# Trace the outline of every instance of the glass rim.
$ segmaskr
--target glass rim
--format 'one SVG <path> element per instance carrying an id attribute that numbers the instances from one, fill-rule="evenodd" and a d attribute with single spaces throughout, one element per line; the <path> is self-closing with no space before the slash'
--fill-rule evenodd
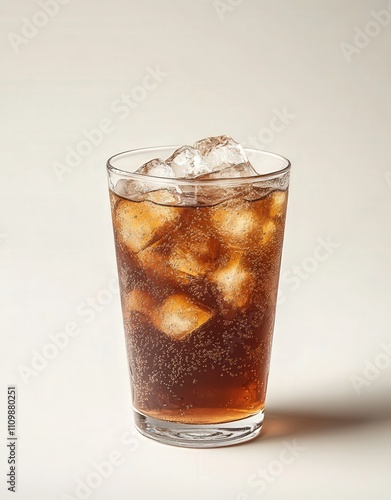
<path id="1" fill-rule="evenodd" d="M 268 151 L 251 148 L 244 148 L 246 153 L 255 154 L 260 154 L 285 162 L 285 167 L 265 173 L 251 176 L 243 177 L 212 178 L 208 179 L 186 178 L 176 178 L 160 177 L 136 173 L 121 169 L 113 165 L 113 161 L 122 156 L 148 152 L 176 149 L 180 148 L 180 145 L 168 145 L 164 146 L 157 146 L 127 150 L 113 155 L 106 162 L 107 172 L 119 175 L 126 178 L 138 181 L 150 183 L 174 185 L 206 185 L 217 184 L 230 185 L 247 184 L 262 181 L 272 180 L 281 177 L 290 171 L 291 167 L 291 162 L 285 157 L 279 154 Z M 152 156 L 151 159 L 157 158 Z"/>

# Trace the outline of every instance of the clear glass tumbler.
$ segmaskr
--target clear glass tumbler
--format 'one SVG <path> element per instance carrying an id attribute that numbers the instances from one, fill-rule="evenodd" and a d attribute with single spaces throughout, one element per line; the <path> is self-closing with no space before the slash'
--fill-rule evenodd
<path id="1" fill-rule="evenodd" d="M 205 448 L 234 444 L 248 440 L 259 434 L 262 426 L 269 367 L 284 230 L 290 169 L 290 162 L 282 156 L 263 151 L 245 150 L 256 172 L 257 176 L 222 179 L 178 179 L 147 176 L 133 173 L 142 165 L 153 158 L 168 158 L 178 146 L 125 151 L 110 158 L 107 164 L 125 335 L 136 427 L 143 434 L 158 441 L 179 446 Z"/>

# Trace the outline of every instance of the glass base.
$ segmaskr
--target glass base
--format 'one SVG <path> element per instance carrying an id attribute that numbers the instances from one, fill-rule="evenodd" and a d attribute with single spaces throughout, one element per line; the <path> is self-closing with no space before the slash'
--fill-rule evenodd
<path id="1" fill-rule="evenodd" d="M 166 421 L 153 418 L 134 410 L 135 425 L 138 431 L 145 436 L 153 439 L 161 443 L 182 447 L 195 448 L 210 448 L 226 446 L 238 444 L 253 439 L 261 432 L 264 415 L 263 410 L 252 416 L 238 420 L 218 424 L 186 424 Z"/>

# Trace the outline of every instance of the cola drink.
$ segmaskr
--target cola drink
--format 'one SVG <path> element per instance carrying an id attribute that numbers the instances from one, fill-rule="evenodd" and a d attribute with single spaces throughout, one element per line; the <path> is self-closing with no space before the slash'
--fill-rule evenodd
<path id="1" fill-rule="evenodd" d="M 254 173 L 228 180 L 215 173 L 203 173 L 194 181 L 147 176 L 112 181 L 110 195 L 126 343 L 136 423 L 142 432 L 161 441 L 187 446 L 212 446 L 217 441 L 209 437 L 219 429 L 217 442 L 229 441 L 225 428 L 263 414 L 269 369 L 287 201 L 287 176 L 289 172 L 286 167 L 277 184 L 274 179 L 266 181 Z M 257 434 L 254 429 L 236 438 L 236 442 Z M 207 429 L 211 429 L 207 439 L 199 437 Z"/>

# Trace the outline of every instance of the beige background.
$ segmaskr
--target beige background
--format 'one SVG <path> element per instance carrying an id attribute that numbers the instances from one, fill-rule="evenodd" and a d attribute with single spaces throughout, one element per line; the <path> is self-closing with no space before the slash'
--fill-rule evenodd
<path id="1" fill-rule="evenodd" d="M 391 3 L 384 0 L 267 0 L 133 1 L 22 0 L 1 3 L 1 81 L 0 286 L 1 314 L 0 367 L 1 471 L 0 498 L 13 498 L 6 488 L 5 414 L 7 385 L 18 385 L 18 496 L 19 500 L 84 498 L 105 499 L 210 500 L 301 499 L 386 499 L 389 493 L 391 429 L 391 346 L 389 310 L 391 183 L 390 141 L 391 123 Z M 263 437 L 245 445 L 208 451 L 175 449 L 124 432 L 132 432 L 130 398 L 118 295 L 115 291 L 115 261 L 106 184 L 105 161 L 108 156 L 132 147 L 192 142 L 205 136 L 224 133 L 289 157 L 293 165 L 289 211 L 268 400 L 268 412 Z M 79 332 L 57 353 L 47 347 L 63 329 Z M 102 478 L 93 475 L 94 465 L 111 457 L 117 465 Z M 25 372 L 42 352 L 53 357 L 37 371 Z M 77 492 L 78 479 L 93 484 L 91 491 Z M 83 152 L 71 164 L 70 149 Z M 85 143 L 87 133 L 96 144 Z M 92 299 L 100 300 L 94 311 Z M 90 133 L 99 126 L 104 132 Z"/>

